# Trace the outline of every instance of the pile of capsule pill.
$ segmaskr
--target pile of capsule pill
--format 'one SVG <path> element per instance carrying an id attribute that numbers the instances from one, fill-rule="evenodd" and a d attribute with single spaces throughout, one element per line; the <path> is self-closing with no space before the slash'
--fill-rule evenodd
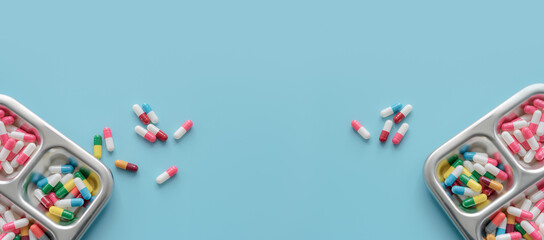
<path id="1" fill-rule="evenodd" d="M 30 218 L 19 208 L 13 204 L 9 203 L 7 199 L 2 199 L 2 203 L 0 203 L 0 213 L 3 217 L 0 217 L 0 226 L 2 226 L 0 230 L 3 234 L 0 234 L 0 240 L 49 240 L 50 238 L 44 233 L 44 229 L 41 225 Z"/>
<path id="2" fill-rule="evenodd" d="M 146 127 L 145 128 L 139 125 L 135 126 L 135 132 L 148 141 L 152 143 L 158 139 L 166 142 L 169 136 L 155 125 L 159 122 L 159 118 L 149 104 L 145 103 L 141 105 L 135 104 L 132 107 L 135 114 Z M 156 178 L 156 183 L 161 184 L 176 174 L 178 170 L 176 166 L 172 166 L 162 173 Z M 115 149 L 111 129 L 106 127 L 103 132 L 107 150 L 111 152 Z M 115 160 L 115 166 L 121 169 L 134 172 L 138 171 L 138 167 L 136 164 L 120 160 Z M 180 139 L 186 132 L 190 130 L 193 124 L 191 120 L 186 120 L 174 134 L 174 139 Z M 102 157 L 102 135 L 95 135 L 94 140 L 94 156 L 99 159 Z"/>
<path id="3" fill-rule="evenodd" d="M 512 153 L 519 156 L 524 162 L 530 164 L 536 159 L 538 161 L 544 161 L 544 149 L 542 146 L 541 142 L 544 142 L 544 114 L 542 114 L 544 107 L 544 100 L 540 99 L 535 99 L 531 102 L 527 103 L 522 106 L 523 111 L 514 112 L 515 118 L 511 120 L 504 122 L 500 125 L 500 135 Z"/>
<path id="4" fill-rule="evenodd" d="M 0 167 L 4 173 L 8 175 L 12 174 L 20 166 L 25 165 L 27 161 L 37 147 L 38 137 L 33 133 L 38 133 L 35 129 L 14 114 L 12 114 L 6 109 L 4 110 L 0 109 L 0 144 L 2 147 L 0 151 Z"/>
<path id="5" fill-rule="evenodd" d="M 489 219 L 490 222 L 484 225 L 483 234 L 486 240 L 517 240 L 521 239 L 534 240 L 542 240 L 544 233 L 544 181 L 540 181 L 540 182 L 532 186 L 514 199 L 512 201 L 510 205 L 501 209 L 493 214 Z"/>
<path id="6" fill-rule="evenodd" d="M 510 166 L 502 162 L 502 156 L 497 151 L 490 154 L 481 150 L 479 152 L 471 151 L 471 148 L 477 148 L 469 144 L 465 144 L 459 148 L 459 154 L 454 153 L 447 157 L 447 159 L 439 164 L 437 171 L 442 185 L 449 195 L 459 200 L 461 208 L 468 212 L 479 210 L 484 207 L 490 202 L 489 198 L 504 191 L 504 185 L 513 179 L 513 174 Z"/>
<path id="7" fill-rule="evenodd" d="M 409 105 L 404 106 L 400 103 L 396 103 L 382 110 L 380 114 L 382 118 L 386 118 L 394 114 L 393 120 L 386 120 L 383 128 L 380 134 L 379 138 L 380 142 L 386 142 L 393 126 L 393 122 L 396 124 L 400 123 L 412 110 L 412 105 L 408 104 Z M 357 120 L 352 120 L 351 124 L 354 130 L 358 132 L 364 139 L 369 139 L 371 135 L 369 131 Z M 395 134 L 392 139 L 393 144 L 397 145 L 401 142 L 409 127 L 408 123 L 403 123 Z"/>

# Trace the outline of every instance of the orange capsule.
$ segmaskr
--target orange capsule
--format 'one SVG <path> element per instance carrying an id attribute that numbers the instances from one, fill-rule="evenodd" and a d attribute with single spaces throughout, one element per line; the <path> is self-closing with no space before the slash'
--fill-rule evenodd
<path id="1" fill-rule="evenodd" d="M 136 172 L 138 170 L 138 166 L 134 164 L 124 161 L 120 160 L 116 160 L 115 162 L 115 166 L 121 169 L 127 170 L 129 171 Z"/>

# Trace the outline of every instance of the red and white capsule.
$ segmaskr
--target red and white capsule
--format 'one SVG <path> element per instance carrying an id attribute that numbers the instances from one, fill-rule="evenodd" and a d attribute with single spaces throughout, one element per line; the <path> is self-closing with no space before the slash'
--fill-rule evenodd
<path id="1" fill-rule="evenodd" d="M 379 137 L 379 140 L 382 142 L 386 142 L 386 140 L 387 140 L 393 125 L 393 122 L 390 120 L 386 120 L 386 121 Z"/>
<path id="2" fill-rule="evenodd" d="M 536 151 L 539 147 L 539 143 L 538 142 L 534 136 L 533 132 L 527 127 L 525 127 L 521 129 L 521 131 L 524 137 L 528 143 L 531 148 L 531 149 Z"/>
<path id="3" fill-rule="evenodd" d="M 487 172 L 489 172 L 497 178 L 504 181 L 505 180 L 509 177 L 508 176 L 506 173 L 495 166 L 489 163 L 488 163 L 484 166 Z"/>
<path id="4" fill-rule="evenodd" d="M 154 134 L 156 137 L 157 138 L 162 141 L 166 141 L 168 138 L 167 134 L 154 125 L 153 124 L 149 124 L 148 126 L 147 124 L 147 130 Z"/>
<path id="5" fill-rule="evenodd" d="M 133 110 L 134 112 L 139 118 L 142 122 L 142 123 L 146 124 L 146 125 L 150 123 L 150 120 L 146 113 L 143 110 L 140 105 L 136 104 L 133 105 Z"/>
<path id="6" fill-rule="evenodd" d="M 411 112 L 413 108 L 411 104 L 408 104 L 402 108 L 401 111 L 394 116 L 393 120 L 395 123 L 399 123 Z"/>
<path id="7" fill-rule="evenodd" d="M 511 206 L 507 208 L 507 212 L 510 214 L 520 218 L 520 219 L 525 220 L 531 220 L 533 217 L 532 213 L 529 212 L 515 207 Z"/>
<path id="8" fill-rule="evenodd" d="M 179 139 L 188 131 L 192 128 L 193 124 L 194 123 L 190 120 L 187 120 L 186 122 L 182 124 L 182 126 L 175 131 L 174 136 L 175 139 Z"/>
<path id="9" fill-rule="evenodd" d="M 496 166 L 498 165 L 498 161 L 495 159 L 484 156 L 486 155 L 475 154 L 473 157 L 473 161 L 484 166 L 487 164 L 492 164 L 490 165 Z"/>
<path id="10" fill-rule="evenodd" d="M 36 148 L 36 145 L 33 143 L 29 143 L 22 151 L 19 155 L 16 161 L 20 164 L 18 165 L 24 165 Z"/>
<path id="11" fill-rule="evenodd" d="M 103 130 L 104 137 L 106 145 L 107 150 L 110 152 L 114 151 L 114 143 L 112 135 L 111 130 L 109 127 L 105 127 Z"/>
<path id="12" fill-rule="evenodd" d="M 403 123 L 397 132 L 393 137 L 392 141 L 395 145 L 399 144 L 408 130 L 409 126 L 407 123 Z"/>
<path id="13" fill-rule="evenodd" d="M 32 134 L 20 132 L 11 132 L 10 134 L 9 132 L 9 137 L 13 138 L 17 140 L 21 140 L 25 142 L 35 142 L 36 140 L 36 136 Z"/>
<path id="14" fill-rule="evenodd" d="M 176 166 L 173 166 L 169 168 L 164 172 L 156 178 L 156 182 L 159 184 L 161 184 L 167 180 L 169 179 L 176 174 L 177 174 L 178 170 Z"/>
<path id="15" fill-rule="evenodd" d="M 6 143 L 0 152 L 0 162 L 5 162 L 9 154 L 14 148 L 16 144 L 16 140 L 12 138 L 10 138 Z"/>
<path id="16" fill-rule="evenodd" d="M 156 140 L 156 136 L 152 133 L 146 129 L 140 126 L 136 126 L 135 128 L 135 132 L 150 142 L 155 142 Z"/>
<path id="17" fill-rule="evenodd" d="M 369 139 L 370 137 L 370 133 L 367 129 L 363 127 L 361 123 L 356 120 L 353 120 L 351 123 L 352 126 L 355 131 L 365 139 Z"/>
<path id="18" fill-rule="evenodd" d="M 517 153 L 521 151 L 520 150 L 521 148 L 519 144 L 507 131 L 501 133 L 501 136 L 510 149 L 513 153 Z"/>
<path id="19" fill-rule="evenodd" d="M 527 127 L 529 125 L 527 121 L 526 121 L 521 118 L 517 118 L 512 121 L 507 123 L 503 123 L 500 128 L 504 131 L 511 131 L 523 128 L 523 127 Z"/>
<path id="20" fill-rule="evenodd" d="M 533 114 L 530 122 L 528 128 L 533 132 L 531 133 L 536 134 L 537 129 L 540 122 L 541 116 L 542 116 L 542 112 L 540 110 L 536 110 Z"/>
<path id="21" fill-rule="evenodd" d="M 2 226 L 2 230 L 5 232 L 13 231 L 13 230 L 21 228 L 28 225 L 29 223 L 28 219 L 26 218 L 22 218 L 5 224 Z"/>
<path id="22" fill-rule="evenodd" d="M 518 129 L 513 132 L 514 136 L 519 143 L 525 150 L 529 150 L 530 148 L 530 147 L 523 135 L 521 131 L 521 130 Z"/>
<path id="23" fill-rule="evenodd" d="M 15 145 L 7 157 L 6 160 L 9 161 L 13 160 L 17 154 L 21 151 L 24 146 L 24 142 L 19 140 L 20 141 L 17 141 Z M 15 163 L 17 162 L 15 161 L 14 161 Z M 13 166 L 13 163 L 12 164 Z"/>
<path id="24" fill-rule="evenodd" d="M 544 212 L 544 200 L 542 199 L 535 203 L 535 205 L 530 209 L 529 213 L 530 211 L 533 215 L 533 219 L 535 219 L 543 210 Z"/>

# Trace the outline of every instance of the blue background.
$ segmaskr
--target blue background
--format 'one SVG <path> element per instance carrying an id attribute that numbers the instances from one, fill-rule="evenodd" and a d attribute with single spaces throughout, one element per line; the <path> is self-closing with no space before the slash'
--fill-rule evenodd
<path id="1" fill-rule="evenodd" d="M 544 80 L 544 60 L 543 1 L 479 1 L 320 1 L 298 0 L 255 1 L 242 0 L 206 1 L 42 1 L 36 2 L 4 1 L 0 5 L 0 92 L 14 97 L 85 149 L 92 150 L 92 137 L 107 125 L 112 129 L 116 146 L 114 153 L 104 152 L 103 162 L 112 169 L 116 185 L 110 202 L 85 235 L 84 239 L 132 239 L 174 237 L 181 239 L 355 239 L 370 238 L 457 239 L 461 237 L 424 185 L 422 168 L 426 157 L 437 147 L 525 86 Z M 378 114 L 381 109 L 397 101 L 413 104 L 414 110 L 406 120 L 411 127 L 401 145 L 380 144 L 377 139 L 384 122 Z M 160 117 L 159 126 L 172 137 L 166 142 L 148 143 L 134 133 L 133 127 L 140 122 L 132 112 L 131 104 L 149 102 Z M 172 164 L 181 168 L 177 176 L 159 187 L 154 178 Z M 366 142 L 352 130 L 349 122 L 357 118 L 372 132 L 372 138 Z M 135 174 L 113 168 L 115 158 L 139 164 L 141 170 Z M 194 121 L 194 128 L 178 142 L 173 139 L 173 133 L 187 118 Z"/>

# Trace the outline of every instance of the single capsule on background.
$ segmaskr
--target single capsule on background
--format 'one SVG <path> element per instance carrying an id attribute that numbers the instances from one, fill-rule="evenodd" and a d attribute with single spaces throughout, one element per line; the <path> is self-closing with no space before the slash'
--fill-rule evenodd
<path id="1" fill-rule="evenodd" d="M 17 140 L 21 140 L 25 142 L 29 142 L 29 143 L 37 141 L 36 140 L 36 136 L 32 134 L 20 132 L 11 132 L 13 133 L 9 133 L 9 136 Z"/>
<path id="2" fill-rule="evenodd" d="M 505 216 L 506 217 L 504 213 L 501 212 L 497 214 L 492 220 L 485 228 L 486 233 L 495 233 L 500 224 L 505 220 Z"/>
<path id="3" fill-rule="evenodd" d="M 62 199 L 57 201 L 54 205 L 61 208 L 76 207 L 83 206 L 84 202 L 84 200 L 80 198 L 74 198 L 70 199 Z"/>
<path id="4" fill-rule="evenodd" d="M 386 142 L 386 140 L 387 140 L 393 125 L 393 122 L 390 120 L 386 120 L 383 128 L 379 137 L 380 142 Z"/>
<path id="5" fill-rule="evenodd" d="M 12 151 L 16 144 L 16 140 L 12 138 L 10 138 L 3 147 L 0 151 L 0 162 L 6 161 L 7 158 L 9 154 Z"/>
<path id="6" fill-rule="evenodd" d="M 34 195 L 45 208 L 47 209 L 53 205 L 52 201 L 46 196 L 44 194 L 40 189 L 35 189 L 33 193 L 34 193 Z"/>
<path id="7" fill-rule="evenodd" d="M 97 134 L 96 134 L 93 139 L 93 154 L 95 158 L 100 159 L 101 159 L 102 153 L 102 139 L 101 135 Z"/>
<path id="8" fill-rule="evenodd" d="M 397 113 L 402 109 L 403 105 L 400 103 L 394 103 L 394 104 L 382 110 L 381 110 L 380 114 L 382 118 L 384 118 Z"/>
<path id="9" fill-rule="evenodd" d="M 104 138 L 106 143 L 106 147 L 109 152 L 112 152 L 114 149 L 114 144 L 112 135 L 111 130 L 109 127 L 105 127 L 103 130 Z"/>
<path id="10" fill-rule="evenodd" d="M 139 135 L 141 136 L 150 142 L 155 142 L 156 140 L 156 136 L 149 131 L 144 128 L 140 126 L 136 126 L 135 128 L 135 132 Z"/>
<path id="11" fill-rule="evenodd" d="M 83 199 L 88 200 L 91 198 L 91 194 L 89 190 L 85 185 L 81 179 L 76 177 L 75 179 L 74 177 L 74 182 L 77 188 L 81 194 L 83 198 Z"/>
<path id="12" fill-rule="evenodd" d="M 399 123 L 411 112 L 413 108 L 412 105 L 408 104 L 402 108 L 394 117 L 393 120 L 395 123 Z"/>
<path id="13" fill-rule="evenodd" d="M 5 145 L 9 138 L 9 136 L 4 123 L 0 121 L 0 143 L 3 145 Z"/>
<path id="14" fill-rule="evenodd" d="M 176 166 L 169 167 L 166 171 L 161 174 L 156 178 L 156 182 L 159 184 L 161 184 L 172 177 L 173 176 L 178 172 L 178 170 Z"/>
<path id="15" fill-rule="evenodd" d="M 74 167 L 72 165 L 68 165 L 68 164 L 66 165 L 59 165 L 51 166 L 47 169 L 51 172 L 54 173 L 60 173 L 64 174 L 71 173 L 74 171 Z"/>
<path id="16" fill-rule="evenodd" d="M 57 173 L 52 175 L 48 177 L 47 178 L 47 182 L 42 188 L 43 193 L 47 194 L 53 190 L 54 186 L 60 181 L 61 177 L 61 175 Z"/>
<path id="17" fill-rule="evenodd" d="M 36 145 L 33 143 L 29 143 L 22 151 L 19 155 L 16 160 L 19 164 L 20 165 L 24 165 L 36 148 Z"/>
<path id="18" fill-rule="evenodd" d="M 124 161 L 120 160 L 116 160 L 115 162 L 115 166 L 121 169 L 130 171 L 135 172 L 138 170 L 138 166 L 134 164 Z"/>
<path id="19" fill-rule="evenodd" d="M 55 185 L 53 191 L 55 192 L 59 190 L 61 188 L 68 182 L 73 179 L 73 174 L 69 173 L 61 177 L 60 181 Z"/>
<path id="20" fill-rule="evenodd" d="M 479 204 L 487 200 L 487 195 L 483 194 L 479 194 L 479 195 L 474 196 L 466 199 L 462 201 L 462 205 L 466 208 L 468 208 Z"/>
<path id="21" fill-rule="evenodd" d="M 38 225 L 34 224 L 30 227 L 30 232 L 29 234 L 30 236 L 35 235 L 33 236 L 39 240 L 50 240 L 49 238 Z M 30 235 L 31 234 L 33 235 Z"/>
<path id="22" fill-rule="evenodd" d="M 175 139 L 179 139 L 188 131 L 192 128 L 193 124 L 194 123 L 190 120 L 187 120 L 186 122 L 182 124 L 182 126 L 175 131 L 174 136 Z M 370 137 L 370 135 L 368 132 L 368 137 Z M 353 127 L 353 123 L 352 121 L 352 125 Z"/>
<path id="23" fill-rule="evenodd" d="M 2 228 L 3 231 L 6 232 L 12 231 L 16 229 L 19 229 L 23 227 L 28 225 L 29 222 L 27 218 L 21 218 L 21 219 L 13 221 L 3 225 Z"/>
<path id="24" fill-rule="evenodd" d="M 362 126 L 362 124 L 356 120 L 353 120 L 351 123 L 352 126 L 354 130 L 358 132 L 364 139 L 368 139 L 370 138 L 370 134 L 368 130 Z M 184 128 L 182 126 L 174 135 L 175 138 L 178 139 L 180 139 L 176 137 L 176 135 L 180 129 Z"/>
<path id="25" fill-rule="evenodd" d="M 521 148 L 518 142 L 507 132 L 503 132 L 502 131 L 501 136 L 510 149 L 513 153 L 519 153 Z"/>
<path id="26" fill-rule="evenodd" d="M 49 212 L 54 215 L 60 217 L 61 217 L 67 220 L 72 220 L 74 217 L 74 213 L 65 209 L 56 206 L 52 206 L 49 208 Z"/>
<path id="27" fill-rule="evenodd" d="M 152 124 L 148 124 L 150 125 L 147 125 L 147 130 L 149 131 L 157 137 L 155 138 L 157 138 L 162 141 L 166 141 L 168 138 L 168 136 L 162 131 L 159 128 Z"/>
<path id="28" fill-rule="evenodd" d="M 474 196 L 480 194 L 480 192 L 476 192 L 473 190 L 467 187 L 459 186 L 453 186 L 451 190 L 454 194 L 466 196 Z"/>
<path id="29" fill-rule="evenodd" d="M 138 104 L 134 104 L 133 106 L 133 110 L 134 112 L 139 118 L 142 122 L 143 123 L 146 125 L 150 123 L 150 120 L 148 116 Z"/>
<path id="30" fill-rule="evenodd" d="M 148 116 L 152 123 L 156 124 L 157 122 L 158 124 L 159 119 L 155 112 L 154 112 L 149 104 L 145 103 L 143 105 L 142 103 L 142 108 L 144 111 Z"/>
<path id="31" fill-rule="evenodd" d="M 529 212 L 512 206 L 510 206 L 507 208 L 507 212 L 512 215 L 521 218 L 519 219 L 527 220 L 531 220 L 533 217 L 532 213 Z"/>
<path id="32" fill-rule="evenodd" d="M 401 142 L 409 127 L 410 126 L 406 123 L 403 123 L 397 132 L 393 137 L 392 142 L 396 145 L 397 145 Z"/>

